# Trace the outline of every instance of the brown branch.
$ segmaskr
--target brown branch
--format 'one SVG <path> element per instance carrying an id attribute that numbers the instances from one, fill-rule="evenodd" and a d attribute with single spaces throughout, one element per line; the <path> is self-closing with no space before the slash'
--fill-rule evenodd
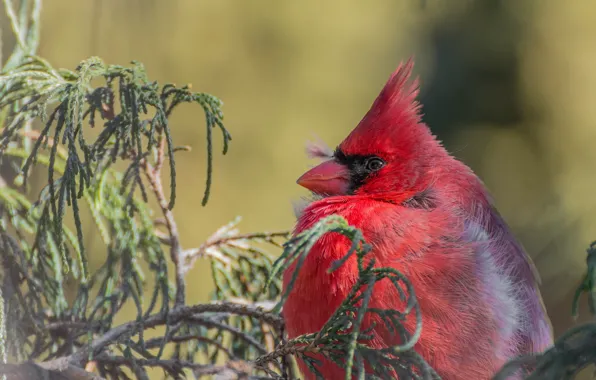
<path id="1" fill-rule="evenodd" d="M 90 324 L 85 322 L 69 321 L 57 321 L 55 322 L 51 322 L 45 325 L 44 328 L 48 330 L 56 330 L 67 329 L 71 328 L 72 329 L 78 329 L 87 328 Z"/>
<path id="2" fill-rule="evenodd" d="M 163 130 L 159 130 L 159 145 L 157 151 L 157 156 L 154 170 L 155 170 L 156 173 L 161 173 L 162 168 L 165 160 L 165 138 L 163 134 Z"/>
<path id="3" fill-rule="evenodd" d="M 212 318 L 203 318 L 199 314 L 208 313 L 228 313 L 238 315 L 249 316 L 269 324 L 278 331 L 283 325 L 283 321 L 280 316 L 266 312 L 263 308 L 227 303 L 214 303 L 189 306 L 183 306 L 173 309 L 167 314 L 154 314 L 144 319 L 142 323 L 136 321 L 125 323 L 113 328 L 87 346 L 67 357 L 68 362 L 77 366 L 81 366 L 89 359 L 89 354 L 96 356 L 102 352 L 107 346 L 131 337 L 143 330 L 166 324 L 174 325 L 183 321 L 198 323 L 216 328 L 224 329 L 257 348 L 262 353 L 267 352 L 258 341 L 243 332 L 232 327 L 221 323 Z"/>
<path id="4" fill-rule="evenodd" d="M 39 140 L 42 136 L 41 131 L 32 129 L 28 130 L 24 129 L 19 130 L 19 134 L 34 141 Z M 58 155 L 62 158 L 66 158 L 68 154 L 66 150 L 63 146 L 57 145 L 57 151 Z M 53 148 L 54 144 L 54 138 L 49 136 L 45 136 L 45 142 L 47 143 L 48 147 Z"/>
<path id="5" fill-rule="evenodd" d="M 161 135 L 160 142 L 160 146 L 157 157 L 156 166 L 152 166 L 146 158 L 142 160 L 141 166 L 147 178 L 152 191 L 154 194 L 165 220 L 166 227 L 169 235 L 168 241 L 170 248 L 170 257 L 176 268 L 176 284 L 175 307 L 181 306 L 185 304 L 185 269 L 181 262 L 183 253 L 178 230 L 177 225 L 172 212 L 169 207 L 169 203 L 166 198 L 161 179 L 161 169 L 163 165 L 164 156 L 165 152 L 163 147 L 165 138 Z"/>
<path id="6" fill-rule="evenodd" d="M 302 337 L 298 337 L 279 346 L 273 351 L 259 357 L 254 361 L 255 365 L 259 366 L 263 366 L 268 363 L 275 362 L 279 359 L 289 356 L 294 356 L 298 354 L 309 353 L 316 353 L 321 352 L 320 348 L 312 344 L 307 344 L 303 342 Z"/>
<path id="7" fill-rule="evenodd" d="M 206 337 L 198 335 L 180 335 L 178 336 L 173 336 L 168 340 L 173 343 L 181 343 L 185 342 L 192 341 L 204 342 L 214 346 L 219 350 L 224 352 L 229 358 L 233 358 L 236 356 L 231 352 L 220 342 L 216 340 Z M 145 342 L 145 348 L 149 349 L 154 348 L 161 346 L 163 342 L 163 338 L 159 337 L 157 338 L 153 338 Z"/>
<path id="8" fill-rule="evenodd" d="M 252 317 L 267 323 L 278 330 L 283 326 L 283 319 L 278 315 L 269 312 L 260 307 L 256 307 L 248 305 L 231 303 L 229 302 L 217 302 L 219 303 L 202 304 L 186 307 L 184 312 L 189 312 L 193 314 L 197 314 L 209 312 L 220 312 Z"/>
<path id="9" fill-rule="evenodd" d="M 159 359 L 135 359 L 118 356 L 109 356 L 105 355 L 97 359 L 103 363 L 114 365 L 123 365 L 133 369 L 136 366 L 161 368 L 171 373 L 177 373 L 186 368 L 192 370 L 195 377 L 198 378 L 205 376 L 221 375 L 224 374 L 237 375 L 229 378 L 237 378 L 248 379 L 253 368 L 252 364 L 248 362 L 240 360 L 230 361 L 224 365 L 205 365 L 183 360 Z"/>
<path id="10" fill-rule="evenodd" d="M 7 380 L 28 380 L 35 379 L 58 380 L 104 380 L 103 378 L 92 373 L 88 372 L 83 369 L 69 364 L 65 360 L 60 359 L 41 363 L 26 362 L 19 364 L 0 364 L 0 375 L 5 375 Z"/>
<path id="11" fill-rule="evenodd" d="M 101 352 L 106 347 L 120 340 L 134 336 L 140 331 L 140 325 L 144 329 L 152 328 L 166 323 L 167 318 L 163 315 L 153 315 L 143 320 L 142 325 L 137 321 L 125 323 L 109 330 L 107 333 L 96 339 L 89 345 L 67 357 L 68 361 L 74 365 L 80 366 L 87 361 L 90 354 L 94 356 Z"/>
<path id="12" fill-rule="evenodd" d="M 251 240 L 260 239 L 273 244 L 277 244 L 273 239 L 276 237 L 282 237 L 286 238 L 290 235 L 290 231 L 277 231 L 273 232 L 265 232 L 253 233 L 241 234 L 227 237 L 216 240 L 211 242 L 210 245 L 221 245 L 226 243 L 230 241 L 239 240 Z"/>
<path id="13" fill-rule="evenodd" d="M 290 231 L 283 231 L 243 234 L 228 236 L 220 236 L 227 231 L 225 230 L 219 229 L 211 236 L 202 245 L 197 248 L 189 249 L 182 253 L 188 267 L 192 267 L 197 259 L 207 256 L 211 256 L 216 259 L 227 263 L 227 259 L 223 255 L 219 255 L 208 249 L 216 246 L 217 247 L 239 241 L 246 240 L 262 240 L 268 243 L 280 246 L 274 239 L 278 237 L 286 238 L 290 235 Z"/>
<path id="14" fill-rule="evenodd" d="M 260 328 L 264 338 L 265 342 L 265 346 L 267 350 L 267 352 L 271 352 L 275 350 L 275 344 L 274 335 L 271 330 L 270 326 L 264 323 L 260 323 Z M 274 364 L 269 362 L 269 366 L 271 370 L 274 370 Z"/>
<path id="15" fill-rule="evenodd" d="M 234 327 L 224 323 L 222 323 L 211 318 L 207 318 L 198 316 L 192 316 L 187 319 L 191 322 L 197 323 L 202 325 L 208 328 L 214 328 L 228 332 L 243 341 L 247 344 L 252 346 L 262 355 L 267 352 L 266 348 L 257 340 L 250 335 Z"/>

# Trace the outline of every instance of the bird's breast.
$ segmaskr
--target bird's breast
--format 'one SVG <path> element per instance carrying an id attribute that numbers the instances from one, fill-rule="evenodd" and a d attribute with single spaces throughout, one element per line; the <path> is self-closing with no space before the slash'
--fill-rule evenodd
<path id="1" fill-rule="evenodd" d="M 373 248 L 369 255 L 374 258 L 377 267 L 390 267 L 402 272 L 412 284 L 422 311 L 423 331 L 415 349 L 436 368 L 442 368 L 445 379 L 456 378 L 456 372 L 466 371 L 478 379 L 488 378 L 501 361 L 495 354 L 495 347 L 506 349 L 516 321 L 515 306 L 508 298 L 510 289 L 499 273 L 492 270 L 488 252 L 483 256 L 478 250 L 488 249 L 488 245 L 466 239 L 466 225 L 446 212 L 390 207 L 378 201 L 357 205 L 344 205 L 333 212 L 342 216 L 352 225 L 360 229 Z M 355 256 L 333 273 L 326 272 L 332 263 L 346 254 L 350 247 L 349 239 L 337 233 L 330 233 L 323 236 L 313 247 L 303 264 L 283 311 L 290 337 L 320 330 L 335 310 L 339 307 L 358 279 L 359 275 Z M 405 310 L 406 304 L 390 281 L 379 281 L 375 286 L 369 305 L 373 308 Z M 374 315 L 368 315 L 363 322 L 364 328 L 376 324 L 372 345 L 379 347 L 403 343 L 399 337 Z M 297 227 L 297 232 L 311 227 L 315 222 L 333 211 L 329 208 L 316 209 L 311 205 L 302 215 Z M 406 329 L 412 333 L 417 322 L 411 314 L 403 322 Z M 295 267 L 291 267 L 285 272 L 284 281 L 286 285 Z M 496 315 L 495 308 L 505 308 L 501 315 Z M 463 358 L 476 358 L 472 362 Z"/>

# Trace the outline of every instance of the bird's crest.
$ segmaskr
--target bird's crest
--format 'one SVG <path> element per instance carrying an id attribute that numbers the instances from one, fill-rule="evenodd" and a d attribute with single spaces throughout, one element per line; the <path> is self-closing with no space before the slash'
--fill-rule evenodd
<path id="1" fill-rule="evenodd" d="M 398 141 L 405 137 L 409 140 L 408 136 L 412 134 L 418 134 L 422 128 L 418 128 L 421 123 L 420 105 L 416 98 L 419 92 L 419 83 L 417 78 L 411 80 L 412 71 L 414 63 L 411 57 L 405 64 L 401 63 L 390 77 L 365 116 L 340 146 L 347 151 L 354 151 L 366 141 L 374 146 L 388 140 Z"/>
<path id="2" fill-rule="evenodd" d="M 410 58 L 405 64 L 401 63 L 398 67 L 392 74 L 373 104 L 369 112 L 377 113 L 388 112 L 398 112 L 400 116 L 419 120 L 419 112 L 420 106 L 416 99 L 419 92 L 419 83 L 418 78 L 410 81 L 414 64 L 413 58 Z"/>

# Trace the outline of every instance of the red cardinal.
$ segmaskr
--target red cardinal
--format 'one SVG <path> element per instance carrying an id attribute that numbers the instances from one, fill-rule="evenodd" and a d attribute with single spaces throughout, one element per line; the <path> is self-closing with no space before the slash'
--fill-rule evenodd
<path id="1" fill-rule="evenodd" d="M 542 351 L 553 343 L 552 329 L 538 289 L 539 280 L 532 262 L 497 211 L 481 180 L 465 165 L 450 155 L 422 121 L 419 104 L 415 99 L 418 93 L 418 81 L 409 79 L 413 64 L 411 60 L 394 72 L 366 115 L 349 135 L 325 161 L 302 175 L 297 182 L 317 195 L 317 199 L 308 205 L 299 216 L 295 233 L 304 231 L 326 216 L 337 214 L 362 231 L 378 267 L 393 267 L 408 277 L 414 287 L 422 311 L 422 333 L 415 348 L 444 380 L 489 380 L 507 360 L 518 355 Z M 338 233 L 328 233 L 309 252 L 283 309 L 289 338 L 318 331 L 341 303 L 354 284 L 358 275 L 355 256 L 336 271 L 328 274 L 330 265 L 349 251 L 350 241 Z M 382 280 L 375 285 L 369 307 L 403 310 L 405 306 L 391 285 Z M 386 329 L 380 320 L 373 329 L 373 346 L 382 347 L 400 344 L 398 337 Z M 319 368 L 326 380 L 344 379 L 344 371 L 332 362 L 324 359 Z M 315 379 L 303 362 L 299 362 L 306 379 Z M 404 322 L 406 328 L 413 332 L 415 320 L 413 316 Z M 363 322 L 363 330 L 374 322 L 374 316 L 367 315 Z M 295 265 L 284 273 L 284 288 L 288 283 Z M 313 148 L 314 155 L 326 155 L 322 149 Z"/>

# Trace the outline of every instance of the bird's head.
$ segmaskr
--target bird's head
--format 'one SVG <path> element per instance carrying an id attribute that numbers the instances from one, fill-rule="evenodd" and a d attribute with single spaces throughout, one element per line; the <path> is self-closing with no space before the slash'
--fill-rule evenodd
<path id="1" fill-rule="evenodd" d="M 404 65 L 400 65 L 390 78 L 368 112 L 357 126 L 327 159 L 301 176 L 296 182 L 316 194 L 325 196 L 344 195 L 379 195 L 400 192 L 412 192 L 423 191 L 429 184 L 436 158 L 447 154 L 426 125 L 421 122 L 420 104 L 415 100 L 418 93 L 418 80 L 409 81 L 413 64 L 411 59 Z"/>

